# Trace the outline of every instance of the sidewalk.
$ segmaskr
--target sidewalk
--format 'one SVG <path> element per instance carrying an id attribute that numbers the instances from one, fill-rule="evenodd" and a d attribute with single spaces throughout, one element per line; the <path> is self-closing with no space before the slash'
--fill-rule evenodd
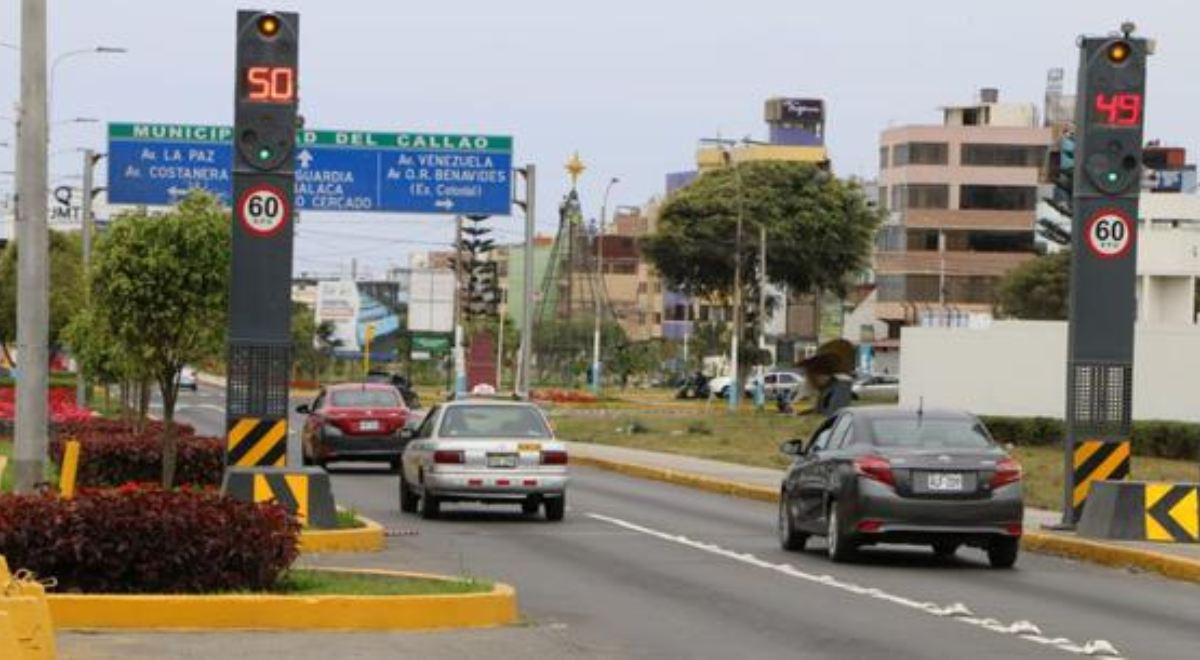
<path id="1" fill-rule="evenodd" d="M 588 443 L 568 442 L 568 450 L 574 463 L 731 495 L 766 501 L 776 501 L 783 472 L 775 469 L 747 466 L 660 452 Z M 1059 512 L 1026 507 L 1024 544 L 1027 550 L 1063 555 L 1113 566 L 1131 566 L 1159 572 L 1177 578 L 1200 582 L 1200 543 L 1161 543 L 1082 538 L 1073 533 L 1045 529 L 1044 525 L 1058 523 L 1062 517 Z"/>

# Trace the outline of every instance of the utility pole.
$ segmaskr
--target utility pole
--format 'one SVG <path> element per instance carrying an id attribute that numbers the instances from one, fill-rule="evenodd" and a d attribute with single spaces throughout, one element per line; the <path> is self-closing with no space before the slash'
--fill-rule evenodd
<path id="1" fill-rule="evenodd" d="M 765 333 L 767 298 L 766 288 L 767 282 L 767 257 L 766 226 L 760 222 L 759 243 L 759 271 L 758 286 L 759 290 L 758 313 L 758 346 L 760 354 L 766 351 L 766 337 Z M 765 365 L 759 364 L 756 370 L 755 405 L 761 409 L 765 403 Z"/>
<path id="2" fill-rule="evenodd" d="M 463 306 L 463 252 L 462 248 L 463 218 L 460 214 L 455 219 L 455 279 L 454 316 L 454 388 L 457 399 L 466 393 L 465 356 L 463 344 L 462 312 Z"/>
<path id="3" fill-rule="evenodd" d="M 735 262 L 733 303 L 734 329 L 731 345 L 732 382 L 730 386 L 728 403 L 731 411 L 736 412 L 738 408 L 742 385 L 740 380 L 739 357 L 739 346 L 743 325 L 742 294 L 742 259 L 744 212 L 742 180 L 736 164 L 732 163 L 731 152 L 726 148 L 724 154 L 726 165 L 732 169 L 737 188 L 737 214 L 735 240 Z"/>
<path id="4" fill-rule="evenodd" d="M 599 395 L 601 388 L 602 364 L 600 355 L 601 343 L 602 317 L 603 308 L 601 298 L 601 293 L 605 292 L 603 263 L 604 259 L 604 228 L 606 220 L 608 196 L 613 186 L 620 181 L 618 177 L 612 177 L 606 187 L 603 198 L 596 239 L 597 246 L 596 289 L 593 293 L 595 318 L 593 340 L 592 381 L 592 391 Z"/>
<path id="5" fill-rule="evenodd" d="M 100 157 L 90 149 L 85 149 L 83 156 L 81 226 L 82 262 L 85 283 L 83 293 L 85 304 L 90 298 L 90 267 L 93 224 L 92 212 L 93 194 L 93 167 Z M 78 407 L 86 407 L 88 395 L 87 388 L 87 379 L 83 371 L 82 365 L 77 359 L 77 387 L 76 398 Z"/>
<path id="6" fill-rule="evenodd" d="M 503 377 L 503 363 L 504 341 L 505 311 L 503 298 L 498 303 L 498 333 L 497 346 L 496 369 L 496 392 L 502 391 Z"/>
<path id="7" fill-rule="evenodd" d="M 46 62 L 47 29 L 45 0 L 22 0 L 21 23 L 21 97 L 18 115 L 18 163 L 16 231 L 18 235 L 17 340 L 18 359 L 14 454 L 15 489 L 19 492 L 31 492 L 42 479 L 47 450 L 48 342 L 49 311 L 48 306 L 47 150 L 47 95 Z"/>
<path id="8" fill-rule="evenodd" d="M 526 183 L 525 198 L 522 204 L 525 212 L 525 242 L 523 268 L 522 310 L 520 336 L 519 371 L 515 390 L 519 396 L 525 397 L 529 395 L 532 344 L 533 340 L 533 325 L 534 249 L 536 225 L 536 166 L 531 163 L 526 165 L 523 171 Z"/>

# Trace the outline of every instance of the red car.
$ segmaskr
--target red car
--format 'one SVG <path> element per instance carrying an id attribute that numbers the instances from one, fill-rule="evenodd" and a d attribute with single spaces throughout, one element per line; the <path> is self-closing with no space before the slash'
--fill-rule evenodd
<path id="1" fill-rule="evenodd" d="M 342 460 L 355 461 L 387 462 L 398 469 L 404 445 L 402 433 L 410 417 L 410 412 L 397 389 L 389 384 L 364 383 L 334 385 L 323 388 L 312 404 L 299 406 L 295 411 L 307 416 L 302 433 L 304 464 L 325 466 L 329 462 Z"/>

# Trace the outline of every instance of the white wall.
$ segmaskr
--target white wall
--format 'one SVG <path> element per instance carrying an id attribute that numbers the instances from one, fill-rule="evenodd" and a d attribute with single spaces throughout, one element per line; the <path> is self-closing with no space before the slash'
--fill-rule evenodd
<path id="1" fill-rule="evenodd" d="M 907 327 L 902 330 L 900 371 L 901 377 L 901 406 L 916 406 L 923 396 L 925 405 L 963 408 L 979 414 L 1062 417 L 1065 410 L 1067 325 L 1062 322 L 1002 321 L 985 330 Z M 1200 388 L 1195 386 L 1195 376 L 1200 373 L 1200 327 L 1156 326 L 1139 324 L 1135 335 L 1134 418 L 1200 422 Z"/>

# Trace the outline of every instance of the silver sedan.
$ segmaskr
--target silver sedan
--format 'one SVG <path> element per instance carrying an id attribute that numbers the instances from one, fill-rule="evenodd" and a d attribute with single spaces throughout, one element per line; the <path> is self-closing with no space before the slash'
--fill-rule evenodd
<path id="1" fill-rule="evenodd" d="M 425 519 L 437 518 L 442 502 L 467 502 L 520 504 L 524 513 L 531 515 L 544 508 L 547 520 L 558 521 L 564 518 L 568 477 L 566 448 L 555 437 L 541 410 L 530 403 L 498 400 L 468 399 L 438 405 L 431 410 L 417 430 L 411 433 L 403 453 L 399 492 L 400 509 L 405 512 L 419 512 Z"/>

